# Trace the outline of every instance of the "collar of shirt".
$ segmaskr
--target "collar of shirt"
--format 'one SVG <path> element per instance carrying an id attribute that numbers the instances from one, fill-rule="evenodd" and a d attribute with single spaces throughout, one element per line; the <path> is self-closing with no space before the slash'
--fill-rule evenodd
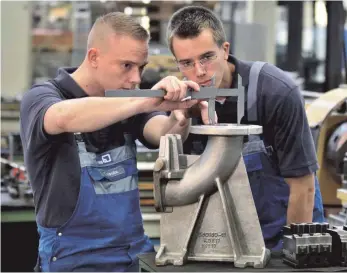
<path id="1" fill-rule="evenodd" d="M 58 70 L 56 78 L 54 79 L 62 90 L 67 98 L 80 98 L 89 96 L 84 92 L 84 91 L 75 81 L 71 76 L 71 74 L 78 68 L 74 67 L 62 67 L 58 69 Z"/>

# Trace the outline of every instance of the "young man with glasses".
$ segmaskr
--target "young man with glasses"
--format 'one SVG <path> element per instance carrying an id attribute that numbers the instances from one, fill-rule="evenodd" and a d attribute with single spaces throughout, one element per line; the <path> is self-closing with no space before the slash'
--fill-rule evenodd
<path id="1" fill-rule="evenodd" d="M 237 86 L 238 74 L 242 79 L 242 83 L 246 91 L 245 117 L 240 122 L 244 124 L 257 124 L 263 126 L 263 133 L 260 137 L 256 136 L 250 136 L 243 149 L 243 155 L 266 246 L 271 250 L 281 250 L 281 230 L 284 225 L 296 222 L 320 222 L 324 221 L 322 200 L 319 185 L 315 175 L 318 167 L 314 145 L 299 87 L 282 71 L 274 65 L 255 62 L 242 61 L 229 54 L 230 45 L 227 41 L 221 21 L 209 9 L 195 6 L 189 6 L 181 9 L 174 13 L 169 22 L 167 36 L 168 43 L 180 70 L 187 79 L 197 82 L 201 86 L 208 86 L 214 83 L 217 88 L 233 88 Z M 219 123 L 237 123 L 237 104 L 233 98 L 219 98 L 215 105 Z M 190 134 L 184 145 L 185 153 L 201 154 L 206 146 L 207 137 Z M 201 123 L 200 118 L 194 118 L 193 123 Z"/>

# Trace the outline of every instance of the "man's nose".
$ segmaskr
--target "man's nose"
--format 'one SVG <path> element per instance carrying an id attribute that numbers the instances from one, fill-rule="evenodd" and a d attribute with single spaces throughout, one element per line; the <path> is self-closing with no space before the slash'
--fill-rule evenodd
<path id="1" fill-rule="evenodd" d="M 131 76 L 130 81 L 132 84 L 136 85 L 141 83 L 141 73 L 139 69 L 135 69 L 137 70 L 134 70 Z"/>
<path id="2" fill-rule="evenodd" d="M 197 77 L 201 77 L 205 75 L 206 73 L 206 71 L 203 65 L 202 66 L 200 62 L 196 62 L 195 65 L 196 75 Z"/>

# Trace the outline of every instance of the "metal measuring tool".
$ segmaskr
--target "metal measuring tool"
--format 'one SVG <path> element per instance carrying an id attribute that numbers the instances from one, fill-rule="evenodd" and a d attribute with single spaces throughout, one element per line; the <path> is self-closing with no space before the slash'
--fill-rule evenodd
<path id="1" fill-rule="evenodd" d="M 212 98 L 209 98 L 208 101 L 208 115 L 209 123 L 210 125 L 214 125 L 216 123 L 215 114 L 215 109 L 216 97 Z M 211 79 L 211 87 L 215 87 L 215 74 L 214 74 Z"/>
<path id="2" fill-rule="evenodd" d="M 200 91 L 196 91 L 189 87 L 186 94 L 186 98 L 182 101 L 189 99 L 205 100 L 208 101 L 208 114 L 210 126 L 211 125 L 215 124 L 215 102 L 217 97 L 238 97 L 238 101 L 237 106 L 238 109 L 237 114 L 237 123 L 240 124 L 241 119 L 244 115 L 244 89 L 241 85 L 237 88 L 231 89 L 219 89 L 213 86 L 209 87 L 200 87 Z M 139 89 L 135 90 L 105 90 L 105 97 L 153 97 L 162 98 L 166 95 L 166 91 L 164 90 Z M 214 86 L 214 77 L 212 80 Z"/>

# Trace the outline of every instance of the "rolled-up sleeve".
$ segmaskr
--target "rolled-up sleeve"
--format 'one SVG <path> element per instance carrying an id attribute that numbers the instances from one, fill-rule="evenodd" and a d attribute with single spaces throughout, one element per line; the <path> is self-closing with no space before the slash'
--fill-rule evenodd
<path id="1" fill-rule="evenodd" d="M 37 144 L 43 143 L 48 140 L 48 135 L 44 129 L 44 118 L 45 114 L 49 107 L 58 102 L 63 101 L 59 94 L 52 88 L 44 86 L 39 86 L 32 89 L 25 93 L 22 99 L 20 107 L 20 128 L 22 141 L 27 145 L 32 141 L 38 142 Z"/>
<path id="2" fill-rule="evenodd" d="M 169 115 L 165 112 L 160 111 L 156 111 L 149 113 L 145 113 L 137 115 L 132 119 L 132 131 L 135 137 L 145 146 L 149 149 L 157 149 L 158 147 L 150 143 L 145 139 L 144 134 L 144 129 L 146 124 L 149 120 L 155 116 L 162 115 L 167 116 Z"/>
<path id="3" fill-rule="evenodd" d="M 279 105 L 276 116 L 274 143 L 274 147 L 277 152 L 280 172 L 283 177 L 297 177 L 307 175 L 316 171 L 318 167 L 316 152 L 312 135 L 308 122 L 304 105 L 304 101 L 298 87 L 291 89 L 287 96 L 283 98 Z"/>

